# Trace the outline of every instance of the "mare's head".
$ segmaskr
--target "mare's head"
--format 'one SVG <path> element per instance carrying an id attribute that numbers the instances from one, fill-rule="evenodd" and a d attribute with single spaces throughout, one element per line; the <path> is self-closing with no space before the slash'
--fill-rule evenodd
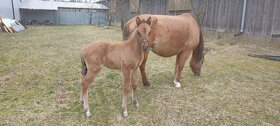
<path id="1" fill-rule="evenodd" d="M 192 58 L 190 62 L 190 66 L 192 70 L 195 75 L 195 76 L 199 76 L 200 74 L 202 65 L 204 61 L 204 55 L 210 50 L 208 49 L 204 49 L 202 55 L 200 55 L 200 58 L 195 57 L 197 58 Z"/>
<path id="2" fill-rule="evenodd" d="M 137 29 L 136 27 L 136 32 L 139 42 L 141 42 L 142 49 L 144 52 L 149 51 L 150 47 L 149 46 L 149 40 L 151 29 L 151 17 L 150 17 L 146 20 L 142 19 L 142 21 L 138 16 L 136 19 Z"/>

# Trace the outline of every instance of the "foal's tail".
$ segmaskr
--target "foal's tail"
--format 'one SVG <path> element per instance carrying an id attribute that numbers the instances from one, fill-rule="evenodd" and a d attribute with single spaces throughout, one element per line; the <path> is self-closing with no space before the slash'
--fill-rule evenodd
<path id="1" fill-rule="evenodd" d="M 85 76 L 87 73 L 87 69 L 88 71 L 86 64 L 82 55 L 82 53 L 80 57 L 81 59 L 82 67 L 81 74 Z"/>

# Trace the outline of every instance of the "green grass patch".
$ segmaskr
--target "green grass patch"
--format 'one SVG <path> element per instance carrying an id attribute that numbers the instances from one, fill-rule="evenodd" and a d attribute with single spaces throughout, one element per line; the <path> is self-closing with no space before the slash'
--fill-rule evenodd
<path id="1" fill-rule="evenodd" d="M 164 58 L 150 53 L 146 67 L 147 76 L 152 85 L 149 87 L 144 87 L 141 80 L 140 73 L 138 75 L 138 87 L 137 92 L 140 108 L 136 109 L 133 105 L 130 94 L 128 101 L 128 118 L 123 119 L 121 109 L 123 88 L 121 71 L 104 68 L 98 75 L 90 87 L 89 92 L 89 103 L 92 115 L 88 119 L 83 111 L 83 107 L 79 100 L 81 75 L 80 50 L 86 45 L 91 42 L 99 40 L 103 41 L 114 42 L 122 40 L 122 33 L 119 27 L 71 26 L 43 26 L 41 27 L 29 27 L 23 32 L 12 34 L 0 33 L 0 125 L 279 125 L 280 119 L 280 101 L 279 97 L 280 87 L 280 62 L 246 56 L 249 53 L 261 53 L 275 55 L 280 55 L 280 50 L 275 48 L 261 47 L 259 45 L 239 43 L 235 40 L 225 38 L 221 39 L 205 38 L 205 45 L 212 50 L 205 56 L 205 60 L 200 77 L 194 76 L 189 66 L 188 60 L 183 71 L 181 80 L 182 88 L 175 88 L 173 84 L 175 57 Z"/>

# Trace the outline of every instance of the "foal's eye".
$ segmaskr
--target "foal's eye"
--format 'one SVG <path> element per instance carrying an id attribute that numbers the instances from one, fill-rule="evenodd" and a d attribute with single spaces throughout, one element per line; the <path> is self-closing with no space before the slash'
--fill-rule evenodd
<path id="1" fill-rule="evenodd" d="M 147 35 L 150 35 L 150 31 L 149 34 Z"/>
<path id="2" fill-rule="evenodd" d="M 141 33 L 137 32 L 138 35 L 141 35 L 139 34 Z"/>

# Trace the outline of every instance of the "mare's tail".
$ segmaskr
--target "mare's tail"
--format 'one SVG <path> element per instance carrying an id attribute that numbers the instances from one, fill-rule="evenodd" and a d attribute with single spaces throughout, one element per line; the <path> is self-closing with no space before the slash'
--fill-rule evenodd
<path id="1" fill-rule="evenodd" d="M 82 55 L 80 56 L 81 60 L 82 66 L 81 74 L 85 76 L 87 73 L 87 68 L 86 64 Z"/>

